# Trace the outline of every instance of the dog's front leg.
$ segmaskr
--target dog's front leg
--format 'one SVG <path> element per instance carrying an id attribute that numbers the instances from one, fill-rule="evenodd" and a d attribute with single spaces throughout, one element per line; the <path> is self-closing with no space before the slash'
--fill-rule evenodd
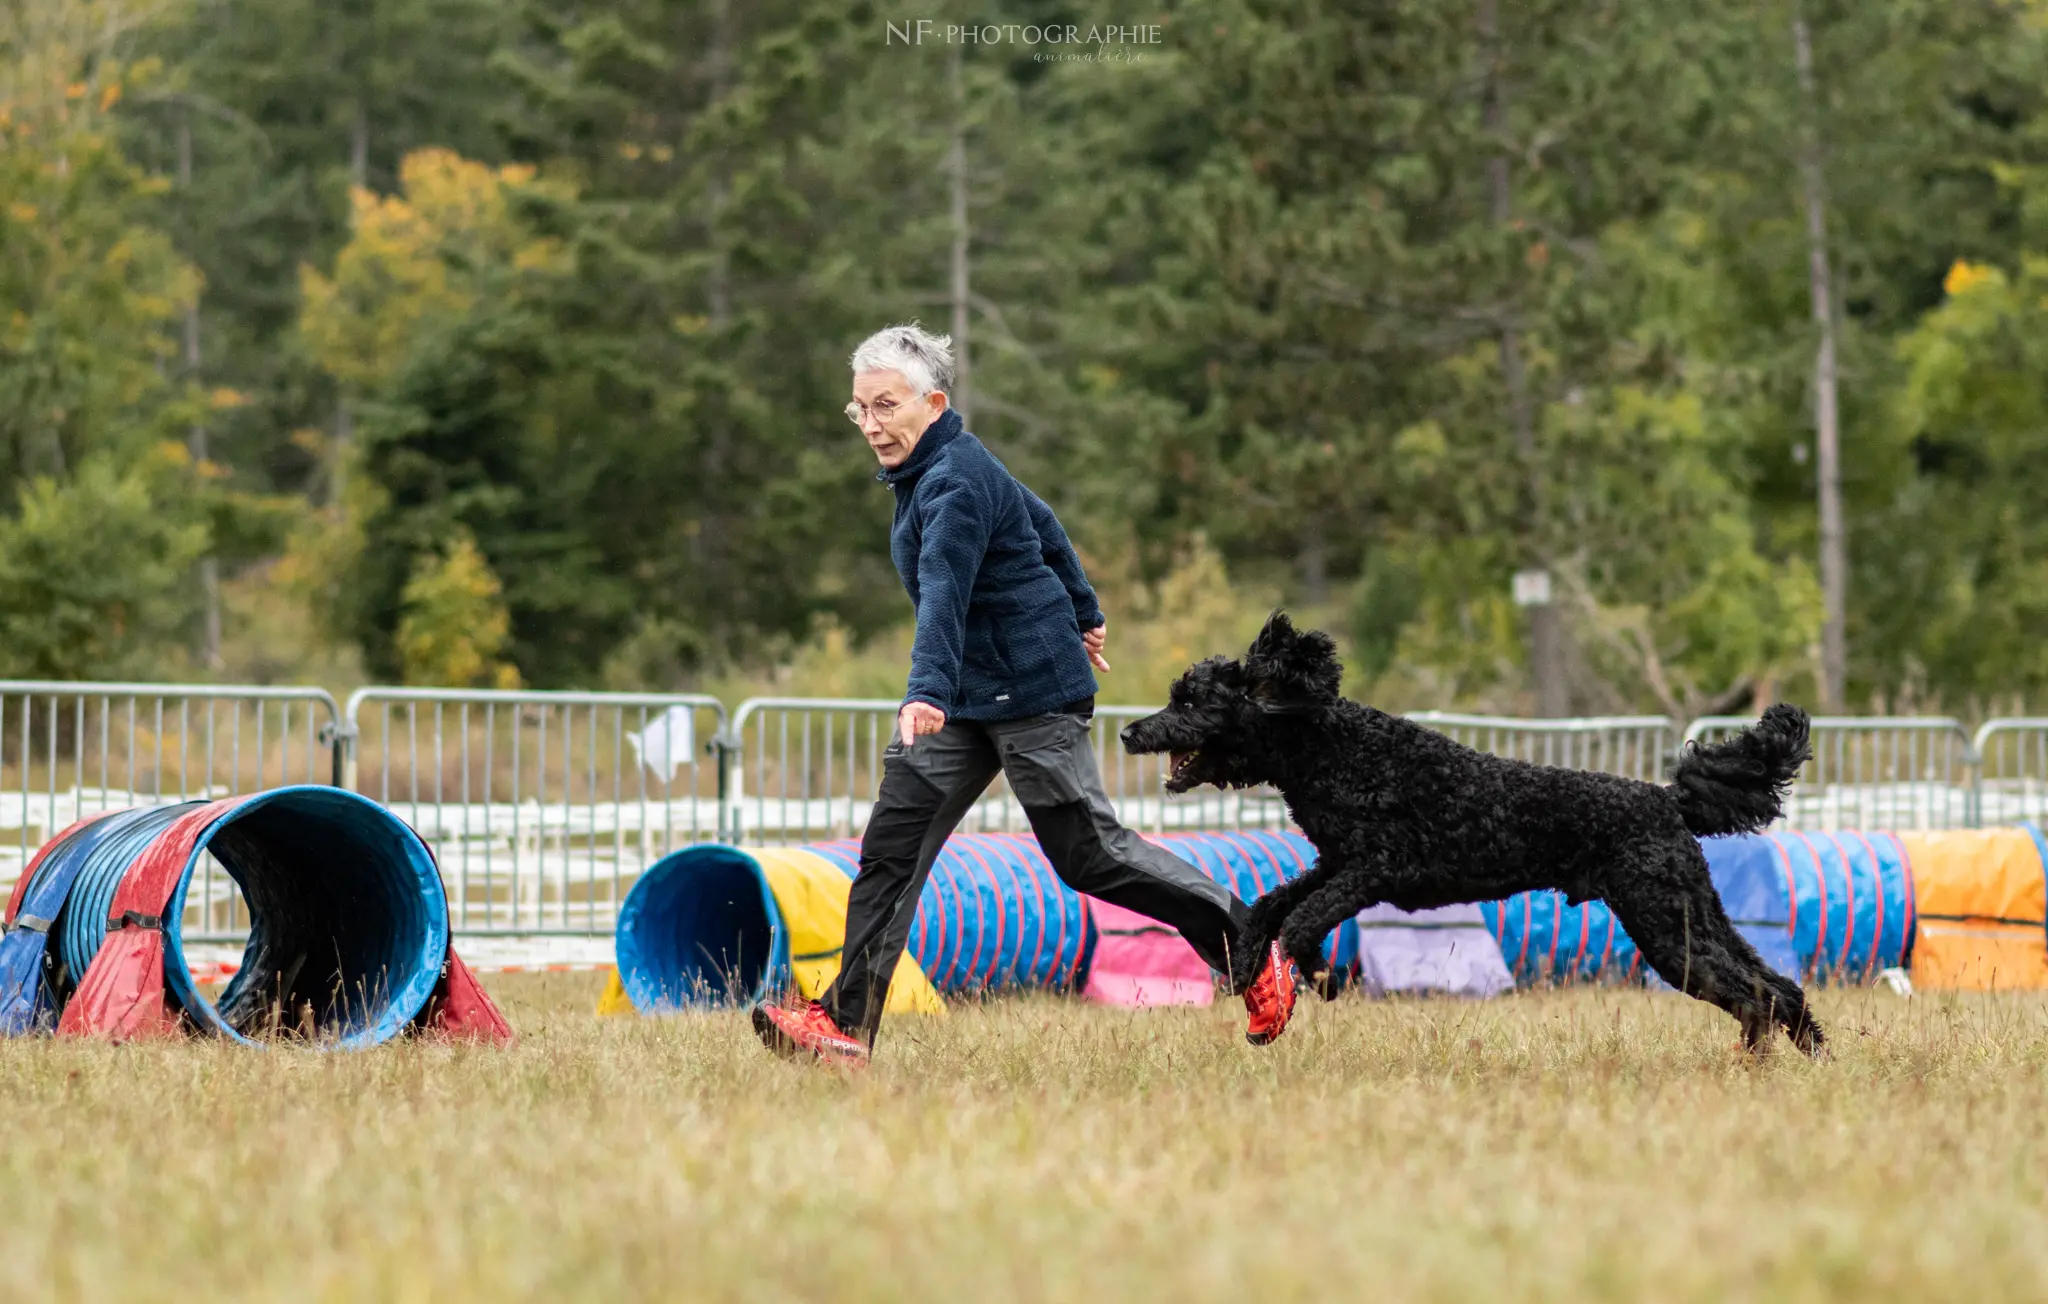
<path id="1" fill-rule="evenodd" d="M 1232 990 L 1241 992 L 1246 989 L 1262 969 L 1270 944 L 1280 936 L 1284 925 L 1299 903 L 1326 883 L 1334 872 L 1327 857 L 1323 857 L 1301 877 L 1284 882 L 1260 896 L 1251 907 L 1232 959 Z"/>
<path id="2" fill-rule="evenodd" d="M 1291 910 L 1280 932 L 1282 945 L 1299 970 L 1325 999 L 1334 998 L 1337 988 L 1335 973 L 1325 973 L 1328 966 L 1322 948 L 1328 935 L 1344 921 L 1385 898 L 1383 871 L 1391 861 L 1386 848 L 1372 846 L 1349 858 Z M 1338 867 L 1337 859 L 1326 855 L 1324 861 Z"/>

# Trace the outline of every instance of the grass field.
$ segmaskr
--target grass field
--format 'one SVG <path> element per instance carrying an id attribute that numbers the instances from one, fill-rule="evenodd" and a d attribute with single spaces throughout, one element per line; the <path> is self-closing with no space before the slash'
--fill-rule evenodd
<path id="1" fill-rule="evenodd" d="M 1263 1052 L 1242 1045 L 1234 1010 L 1114 1012 L 1047 998 L 1004 1000 L 888 1027 L 878 1064 L 858 1079 L 786 1065 L 763 1054 L 737 1015 L 598 1021 L 595 978 L 509 977 L 495 986 L 525 1039 L 510 1053 L 413 1044 L 360 1054 L 0 1042 L 0 1299 L 26 1300 L 890 1300 L 2041 1299 L 2048 1281 L 2048 1000 L 1840 994 L 1819 999 L 1839 1052 L 1823 1066 L 1783 1053 L 1755 1066 L 1736 1053 L 1733 1021 L 1682 998 L 1621 991 L 1524 996 L 1492 1003 L 1313 1001 L 1286 1040 Z"/>

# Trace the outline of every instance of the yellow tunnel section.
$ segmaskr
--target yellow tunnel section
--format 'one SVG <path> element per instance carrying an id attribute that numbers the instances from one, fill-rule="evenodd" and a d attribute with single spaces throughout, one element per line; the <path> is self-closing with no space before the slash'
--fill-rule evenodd
<path id="1" fill-rule="evenodd" d="M 672 853 L 643 873 L 622 907 L 617 935 L 618 963 L 598 1008 L 600 1013 L 662 1012 L 688 1008 L 752 1004 L 788 987 L 807 1000 L 820 996 L 839 972 L 851 877 L 835 862 L 803 848 L 741 848 L 708 843 Z M 915 958 L 906 953 L 898 959 L 885 1009 L 889 1013 L 944 1014 L 944 1003 Z"/>

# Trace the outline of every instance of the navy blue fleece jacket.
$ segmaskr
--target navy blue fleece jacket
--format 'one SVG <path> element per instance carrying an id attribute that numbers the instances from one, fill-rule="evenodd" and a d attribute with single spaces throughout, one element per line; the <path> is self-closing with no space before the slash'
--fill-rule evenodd
<path id="1" fill-rule="evenodd" d="M 952 718 L 991 720 L 1042 714 L 1095 693 L 1097 687 L 1080 635 L 1105 621 L 1072 545 L 1051 510 L 1015 478 L 948 408 L 924 433 L 904 464 L 877 474 L 896 496 L 890 553 L 916 610 L 916 627 L 906 700 L 930 703 Z"/>

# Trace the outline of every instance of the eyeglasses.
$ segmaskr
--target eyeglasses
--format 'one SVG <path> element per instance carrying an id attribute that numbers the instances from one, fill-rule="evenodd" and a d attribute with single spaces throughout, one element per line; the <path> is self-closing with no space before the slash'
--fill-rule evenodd
<path id="1" fill-rule="evenodd" d="M 880 399 L 871 405 L 865 405 L 857 401 L 850 402 L 843 410 L 847 418 L 856 425 L 860 425 L 866 417 L 872 417 L 880 424 L 886 424 L 902 405 L 898 402 L 885 399 Z"/>

